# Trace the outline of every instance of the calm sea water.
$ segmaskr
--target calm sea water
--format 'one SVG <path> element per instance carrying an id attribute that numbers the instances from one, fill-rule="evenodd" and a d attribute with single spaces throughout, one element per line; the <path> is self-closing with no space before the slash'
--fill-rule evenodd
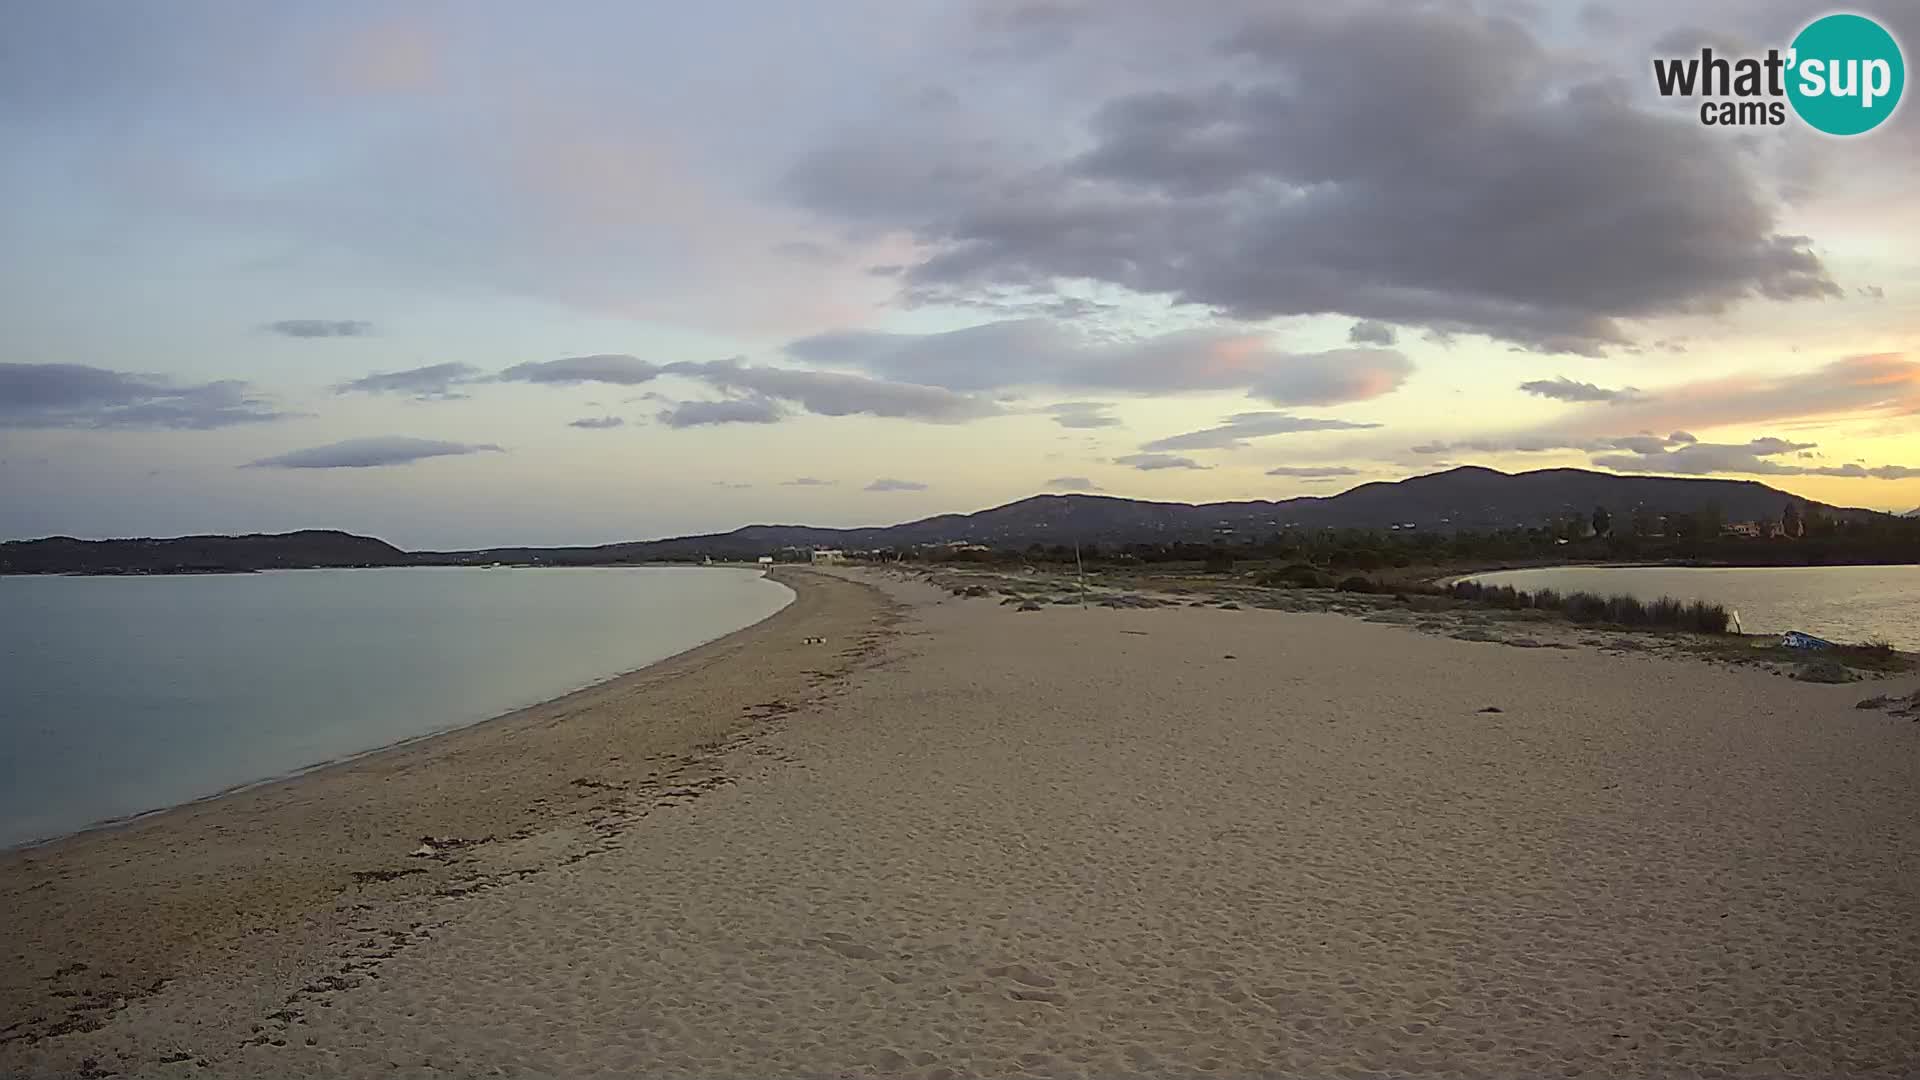
<path id="1" fill-rule="evenodd" d="M 1543 588 L 1611 594 L 1624 593 L 1647 601 L 1664 596 L 1719 603 L 1737 611 L 1747 633 L 1769 633 L 1799 630 L 1842 642 L 1882 640 L 1906 650 L 1920 650 L 1920 566 L 1844 566 L 1834 567 L 1742 568 L 1625 567 L 1561 567 L 1497 572 L 1475 576 L 1474 580 L 1530 591 Z"/>
<path id="2" fill-rule="evenodd" d="M 762 619 L 792 600 L 792 591 L 749 570 L 677 568 L 397 568 L 174 577 L 0 577 L 0 847 L 65 833 L 101 821 L 159 808 L 415 737 L 469 724 L 649 664 Z"/>

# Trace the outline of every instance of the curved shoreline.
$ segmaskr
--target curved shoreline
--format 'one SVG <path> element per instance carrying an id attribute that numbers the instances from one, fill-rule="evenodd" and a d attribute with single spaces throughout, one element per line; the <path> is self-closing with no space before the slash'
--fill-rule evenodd
<path id="1" fill-rule="evenodd" d="M 736 629 L 694 643 L 682 649 L 636 667 L 617 670 L 557 694 L 514 705 L 475 719 L 463 720 L 353 752 L 349 752 L 148 809 L 93 821 L 68 831 L 0 845 L 0 856 L 43 848 L 77 836 L 124 827 L 170 811 L 232 796 L 271 784 L 292 781 L 326 769 L 346 765 L 383 752 L 393 751 L 510 717 L 525 710 L 537 708 L 672 661 L 764 623 L 789 608 L 798 596 L 792 586 L 763 571 L 757 576 L 771 580 L 786 590 L 789 598 L 775 610 Z M 240 573 L 300 572 L 300 570 L 236 571 Z"/>
<path id="2" fill-rule="evenodd" d="M 606 789 L 661 772 L 754 725 L 758 702 L 806 699 L 827 656 L 801 642 L 814 635 L 841 642 L 872 631 L 890 608 L 871 588 L 805 571 L 781 570 L 768 576 L 794 591 L 794 599 L 765 619 L 628 673 L 495 717 L 0 855 L 0 905 L 11 911 L 6 970 L 0 974 L 0 1044 L 60 1030 L 61 1004 L 44 1002 L 50 974 L 81 963 L 92 981 L 79 998 L 136 998 L 184 972 L 215 969 L 238 935 L 274 934 L 281 963 L 308 963 L 319 957 L 370 889 L 384 902 L 431 899 L 453 871 L 446 860 L 406 862 L 426 838 L 455 838 L 462 846 L 536 837 L 558 829 L 570 837 Z"/>

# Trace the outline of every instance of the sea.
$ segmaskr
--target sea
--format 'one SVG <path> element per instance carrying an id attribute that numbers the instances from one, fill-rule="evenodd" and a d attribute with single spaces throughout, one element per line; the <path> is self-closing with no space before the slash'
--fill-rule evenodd
<path id="1" fill-rule="evenodd" d="M 1653 567 L 1556 567 L 1475 574 L 1471 580 L 1528 591 L 1543 589 L 1629 595 L 1646 601 L 1668 596 L 1685 601 L 1700 600 L 1720 604 L 1737 612 L 1746 633 L 1782 633 L 1793 629 L 1842 643 L 1884 641 L 1904 650 L 1920 651 L 1920 565 L 1735 568 Z"/>
<path id="2" fill-rule="evenodd" d="M 0 848 L 53 837 L 488 719 L 648 665 L 761 620 L 792 601 L 792 591 L 752 570 L 725 568 L 485 568 L 409 567 L 173 576 L 0 576 Z"/>

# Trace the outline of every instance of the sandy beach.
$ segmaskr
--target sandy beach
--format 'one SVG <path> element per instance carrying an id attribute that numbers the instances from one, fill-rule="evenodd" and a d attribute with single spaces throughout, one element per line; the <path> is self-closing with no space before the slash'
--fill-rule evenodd
<path id="1" fill-rule="evenodd" d="M 1876 686 L 1816 685 L 1664 655 L 1456 639 L 1335 614 L 1201 607 L 1019 609 L 880 571 L 782 571 L 800 599 L 768 621 L 669 662 L 488 724 L 1 859 L 0 1073 L 27 1076 L 1461 1076 L 1908 1076 L 1920 1072 L 1920 725 L 1898 711 L 1854 708 L 1869 693 L 1911 693 L 1913 676 Z"/>

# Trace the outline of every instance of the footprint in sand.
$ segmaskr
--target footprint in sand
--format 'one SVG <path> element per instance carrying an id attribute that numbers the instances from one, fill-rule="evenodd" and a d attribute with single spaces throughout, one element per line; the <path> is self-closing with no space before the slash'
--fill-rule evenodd
<path id="1" fill-rule="evenodd" d="M 1007 989 L 1007 997 L 1018 1001 L 1041 1002 L 1059 1005 L 1067 1003 L 1067 996 L 1052 990 L 1058 984 L 1054 978 L 1022 965 L 1016 964 L 986 969 L 985 974 L 992 978 L 1005 979 L 1018 983 L 1020 987 Z"/>
<path id="2" fill-rule="evenodd" d="M 1057 981 L 1046 975 L 1038 973 L 1023 965 L 1007 965 L 988 969 L 984 972 L 990 977 L 1011 979 L 1027 986 L 1042 988 L 1053 988 Z"/>

